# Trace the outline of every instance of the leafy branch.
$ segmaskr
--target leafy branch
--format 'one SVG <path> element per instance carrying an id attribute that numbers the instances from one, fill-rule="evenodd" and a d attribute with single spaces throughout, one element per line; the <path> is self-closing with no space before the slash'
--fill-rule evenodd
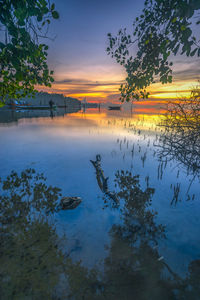
<path id="1" fill-rule="evenodd" d="M 193 33 L 193 25 L 200 25 L 200 20 L 194 21 L 196 14 L 200 9 L 200 2 L 193 0 L 189 1 L 179 0 L 168 0 L 164 1 L 158 0 L 146 0 L 142 14 L 134 20 L 132 34 L 127 34 L 126 29 L 120 30 L 117 35 L 113 37 L 110 32 L 108 35 L 108 42 L 107 53 L 125 68 L 127 75 L 125 82 L 120 88 L 121 96 L 122 101 L 138 100 L 147 98 L 149 94 L 145 89 L 150 85 L 154 83 L 158 80 L 163 84 L 172 83 L 172 61 L 170 61 L 170 56 L 179 54 L 191 57 L 196 55 L 200 57 L 200 43 Z M 137 47 L 132 47 L 130 52 L 130 47 L 137 43 Z"/>
<path id="2" fill-rule="evenodd" d="M 0 14 L 0 28 L 5 31 L 5 40 L 0 42 L 0 102 L 5 103 L 7 99 L 17 99 L 36 92 L 34 87 L 36 84 L 48 86 L 50 87 L 53 81 L 53 71 L 49 71 L 47 63 L 47 54 L 48 46 L 40 42 L 40 38 L 47 38 L 48 29 L 52 19 L 58 19 L 59 15 L 55 8 L 55 4 L 50 4 L 50 1 L 42 0 L 0 0 L 0 5 L 1 9 Z"/>

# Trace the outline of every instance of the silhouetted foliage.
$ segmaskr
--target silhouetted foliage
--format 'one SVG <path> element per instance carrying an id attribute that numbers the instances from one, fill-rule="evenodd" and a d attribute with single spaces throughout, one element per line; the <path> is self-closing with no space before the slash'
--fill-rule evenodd
<path id="1" fill-rule="evenodd" d="M 49 71 L 47 64 L 47 54 L 48 46 L 40 42 L 40 38 L 46 38 L 47 36 L 48 28 L 52 18 L 57 19 L 59 18 L 59 14 L 55 9 L 55 4 L 50 4 L 50 1 L 42 0 L 0 0 L 0 23 L 1 37 L 5 36 L 4 40 L 0 41 L 0 104 L 4 103 L 7 98 L 20 98 L 32 93 L 34 93 L 34 86 L 38 84 L 50 86 L 53 81 L 52 75 L 54 71 Z"/>
<path id="2" fill-rule="evenodd" d="M 109 44 L 107 48 L 108 54 L 115 58 L 117 62 L 124 66 L 127 76 L 125 84 L 121 85 L 121 100 L 129 101 L 133 99 L 139 100 L 139 98 L 145 98 L 149 96 L 145 89 L 154 82 L 157 77 L 163 84 L 172 82 L 172 71 L 171 67 L 173 63 L 169 61 L 169 56 L 179 53 L 191 57 L 195 55 L 200 56 L 200 46 L 198 37 L 195 37 L 193 32 L 194 24 L 199 25 L 200 21 L 198 14 L 200 7 L 200 1 L 196 0 L 184 1 L 186 0 L 146 0 L 142 14 L 133 21 L 133 32 L 129 34 L 124 30 L 119 30 L 118 35 L 113 37 L 109 32 L 108 37 Z M 135 54 L 130 48 L 134 43 L 138 46 Z M 194 18 L 196 15 L 197 19 Z"/>
<path id="3" fill-rule="evenodd" d="M 72 299 L 89 299 L 93 300 L 106 299 L 131 299 L 167 299 L 193 299 L 197 300 L 199 295 L 199 277 L 200 269 L 198 260 L 190 262 L 189 271 L 186 277 L 182 278 L 172 270 L 159 253 L 158 242 L 165 237 L 165 227 L 157 223 L 156 216 L 157 213 L 151 209 L 151 199 L 155 189 L 148 187 L 142 191 L 138 175 L 133 175 L 128 171 L 118 171 L 115 176 L 116 188 L 119 188 L 118 197 L 122 201 L 121 214 L 122 220 L 121 224 L 113 225 L 110 231 L 111 243 L 107 248 L 108 254 L 104 261 L 104 269 L 96 267 L 90 271 L 79 263 L 71 265 L 68 271 Z"/>
<path id="4" fill-rule="evenodd" d="M 19 175 L 13 171 L 5 180 L 1 182 L 0 209 L 0 299 L 43 299 L 52 299 L 56 292 L 56 288 L 60 281 L 60 277 L 63 271 L 62 265 L 64 261 L 63 254 L 58 246 L 61 242 L 55 230 L 55 226 L 48 221 L 47 215 L 52 214 L 56 211 L 57 201 L 60 195 L 60 189 L 45 184 L 45 177 L 41 174 L 36 174 L 33 169 L 27 169 Z"/>
<path id="5" fill-rule="evenodd" d="M 149 299 L 188 299 L 197 300 L 199 296 L 200 280 L 199 282 L 200 266 L 199 260 L 194 260 L 189 264 L 188 273 L 183 279 L 175 273 L 160 255 L 158 245 L 160 240 L 165 238 L 165 228 L 158 221 L 156 217 L 157 213 L 151 207 L 151 199 L 154 193 L 154 189 L 149 187 L 141 189 L 139 175 L 134 175 L 129 172 L 118 171 L 115 176 L 116 187 L 118 191 L 117 195 L 121 203 L 121 220 L 120 224 L 113 225 L 110 231 L 111 243 L 107 248 L 108 254 L 101 266 L 96 266 L 92 269 L 85 267 L 80 262 L 74 262 L 70 257 L 71 252 L 67 253 L 63 246 L 62 238 L 57 235 L 54 222 L 48 219 L 48 215 L 56 212 L 57 200 L 60 196 L 60 189 L 45 185 L 45 177 L 41 174 L 36 174 L 32 168 L 24 171 L 19 175 L 13 171 L 6 180 L 1 181 L 0 208 L 0 299 L 69 299 L 85 299 L 89 300 L 114 299 L 136 299 L 140 300 Z"/>
<path id="6" fill-rule="evenodd" d="M 141 243 L 156 243 L 157 239 L 162 236 L 164 231 L 164 227 L 157 225 L 154 221 L 157 214 L 156 212 L 150 209 L 151 204 L 153 195 L 155 191 L 153 188 L 148 187 L 142 191 L 140 184 L 140 179 L 139 175 L 132 175 L 132 173 L 128 171 L 124 172 L 123 169 L 120 173 L 119 170 L 115 175 L 115 182 L 119 190 L 117 196 L 124 204 L 122 211 L 122 217 L 124 225 L 119 225 L 120 231 L 122 230 L 124 232 L 127 239 L 131 239 L 133 244 L 136 240 L 138 243 L 138 237 Z M 117 226 L 115 226 L 115 231 L 117 230 Z"/>

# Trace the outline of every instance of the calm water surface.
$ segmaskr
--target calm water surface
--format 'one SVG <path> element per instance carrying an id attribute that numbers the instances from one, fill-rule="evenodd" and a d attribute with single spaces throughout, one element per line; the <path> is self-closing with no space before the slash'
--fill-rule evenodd
<path id="1" fill-rule="evenodd" d="M 164 158 L 162 163 L 159 159 L 159 153 L 161 146 L 159 139 L 162 129 L 156 125 L 160 122 L 160 116 L 152 115 L 135 115 L 128 112 L 114 112 L 91 110 L 51 117 L 44 112 L 38 117 L 21 112 L 13 114 L 4 112 L 0 114 L 0 138 L 1 142 L 0 153 L 1 160 L 0 177 L 4 180 L 14 169 L 18 174 L 25 169 L 32 168 L 47 178 L 46 184 L 62 188 L 62 196 L 77 196 L 82 198 L 81 204 L 73 210 L 62 210 L 52 215 L 49 222 L 55 224 L 56 233 L 59 237 L 66 236 L 66 240 L 63 239 L 62 250 L 70 260 L 71 266 L 67 272 L 70 279 L 67 284 L 62 282 L 63 271 L 50 271 L 60 273 L 58 281 L 48 282 L 52 287 L 53 293 L 46 295 L 41 286 L 24 289 L 9 276 L 4 280 L 11 281 L 10 294 L 4 294 L 4 299 L 53 299 L 162 299 L 199 299 L 200 269 L 200 236 L 199 232 L 200 218 L 199 179 L 186 171 L 185 165 L 180 163 L 176 158 L 170 161 Z M 107 194 L 98 184 L 98 174 L 90 160 L 94 160 L 100 158 L 100 168 L 107 179 Z M 115 203 L 110 194 L 115 195 L 119 203 Z M 94 268 L 99 275 L 89 274 Z M 30 272 L 34 278 L 34 271 Z"/>

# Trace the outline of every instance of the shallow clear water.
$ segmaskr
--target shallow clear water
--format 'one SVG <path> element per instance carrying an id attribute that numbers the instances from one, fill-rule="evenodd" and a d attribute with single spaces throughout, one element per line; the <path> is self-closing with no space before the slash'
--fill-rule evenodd
<path id="1" fill-rule="evenodd" d="M 19 112 L 7 117 L 5 112 L 0 114 L 0 136 L 1 144 L 0 151 L 1 163 L 0 176 L 3 180 L 13 170 L 19 173 L 24 169 L 33 168 L 47 178 L 47 184 L 61 188 L 63 196 L 80 196 L 83 202 L 73 210 L 62 210 L 51 217 L 51 222 L 55 222 L 57 234 L 61 237 L 64 233 L 67 239 L 62 246 L 64 252 L 68 253 L 73 263 L 82 260 L 81 266 L 91 269 L 96 268 L 101 275 L 98 279 L 103 287 L 98 288 L 82 279 L 82 283 L 88 292 L 84 294 L 82 288 L 78 289 L 80 281 L 73 273 L 68 289 L 72 291 L 72 298 L 79 299 L 132 299 L 134 289 L 136 299 L 160 299 L 161 295 L 165 299 L 198 299 L 198 285 L 189 279 L 188 266 L 195 265 L 190 271 L 197 279 L 200 273 L 199 262 L 200 256 L 199 213 L 200 205 L 198 176 L 189 186 L 194 174 L 187 174 L 184 164 L 180 164 L 176 159 L 160 163 L 158 155 L 160 148 L 159 136 L 162 130 L 157 126 L 161 116 L 149 115 L 133 115 L 129 112 L 122 111 L 110 112 L 106 110 L 100 111 L 93 109 L 83 112 L 55 116 L 50 119 L 45 111 L 41 117 L 36 117 Z M 113 202 L 109 194 L 99 188 L 96 170 L 90 160 L 96 161 L 96 154 L 101 156 L 100 167 L 107 179 L 107 190 L 111 193 L 116 194 L 121 200 L 118 208 L 113 207 Z M 125 176 L 123 172 L 117 177 L 116 173 L 121 170 L 130 172 L 126 179 L 139 175 L 139 193 L 149 187 L 156 190 L 144 200 L 144 194 L 139 195 L 144 203 L 144 207 L 140 208 L 140 197 L 134 208 L 134 188 L 138 187 L 127 181 L 124 184 Z M 146 211 L 156 210 L 157 214 L 149 221 Z M 159 232 L 159 225 L 165 226 L 165 238 Z M 177 197 L 173 198 L 178 184 L 180 188 Z M 186 284 L 184 280 L 188 281 L 187 291 L 182 287 Z M 134 286 L 138 279 L 138 289 Z M 124 203 L 128 212 L 124 212 Z M 72 286 L 77 286 L 78 293 Z M 13 295 L 7 298 L 15 299 Z M 152 202 L 147 202 L 150 197 Z M 106 278 L 99 279 L 102 275 Z M 120 232 L 116 231 L 116 225 Z M 172 282 L 176 283 L 172 288 Z M 166 293 L 170 288 L 170 294 Z M 191 200 L 187 201 L 189 195 Z"/>

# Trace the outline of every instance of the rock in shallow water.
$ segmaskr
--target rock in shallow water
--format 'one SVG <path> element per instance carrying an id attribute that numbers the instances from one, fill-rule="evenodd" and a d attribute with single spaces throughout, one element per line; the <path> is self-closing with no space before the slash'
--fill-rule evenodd
<path id="1" fill-rule="evenodd" d="M 75 209 L 82 201 L 80 197 L 63 197 L 61 200 L 61 209 L 65 210 L 70 209 Z"/>

